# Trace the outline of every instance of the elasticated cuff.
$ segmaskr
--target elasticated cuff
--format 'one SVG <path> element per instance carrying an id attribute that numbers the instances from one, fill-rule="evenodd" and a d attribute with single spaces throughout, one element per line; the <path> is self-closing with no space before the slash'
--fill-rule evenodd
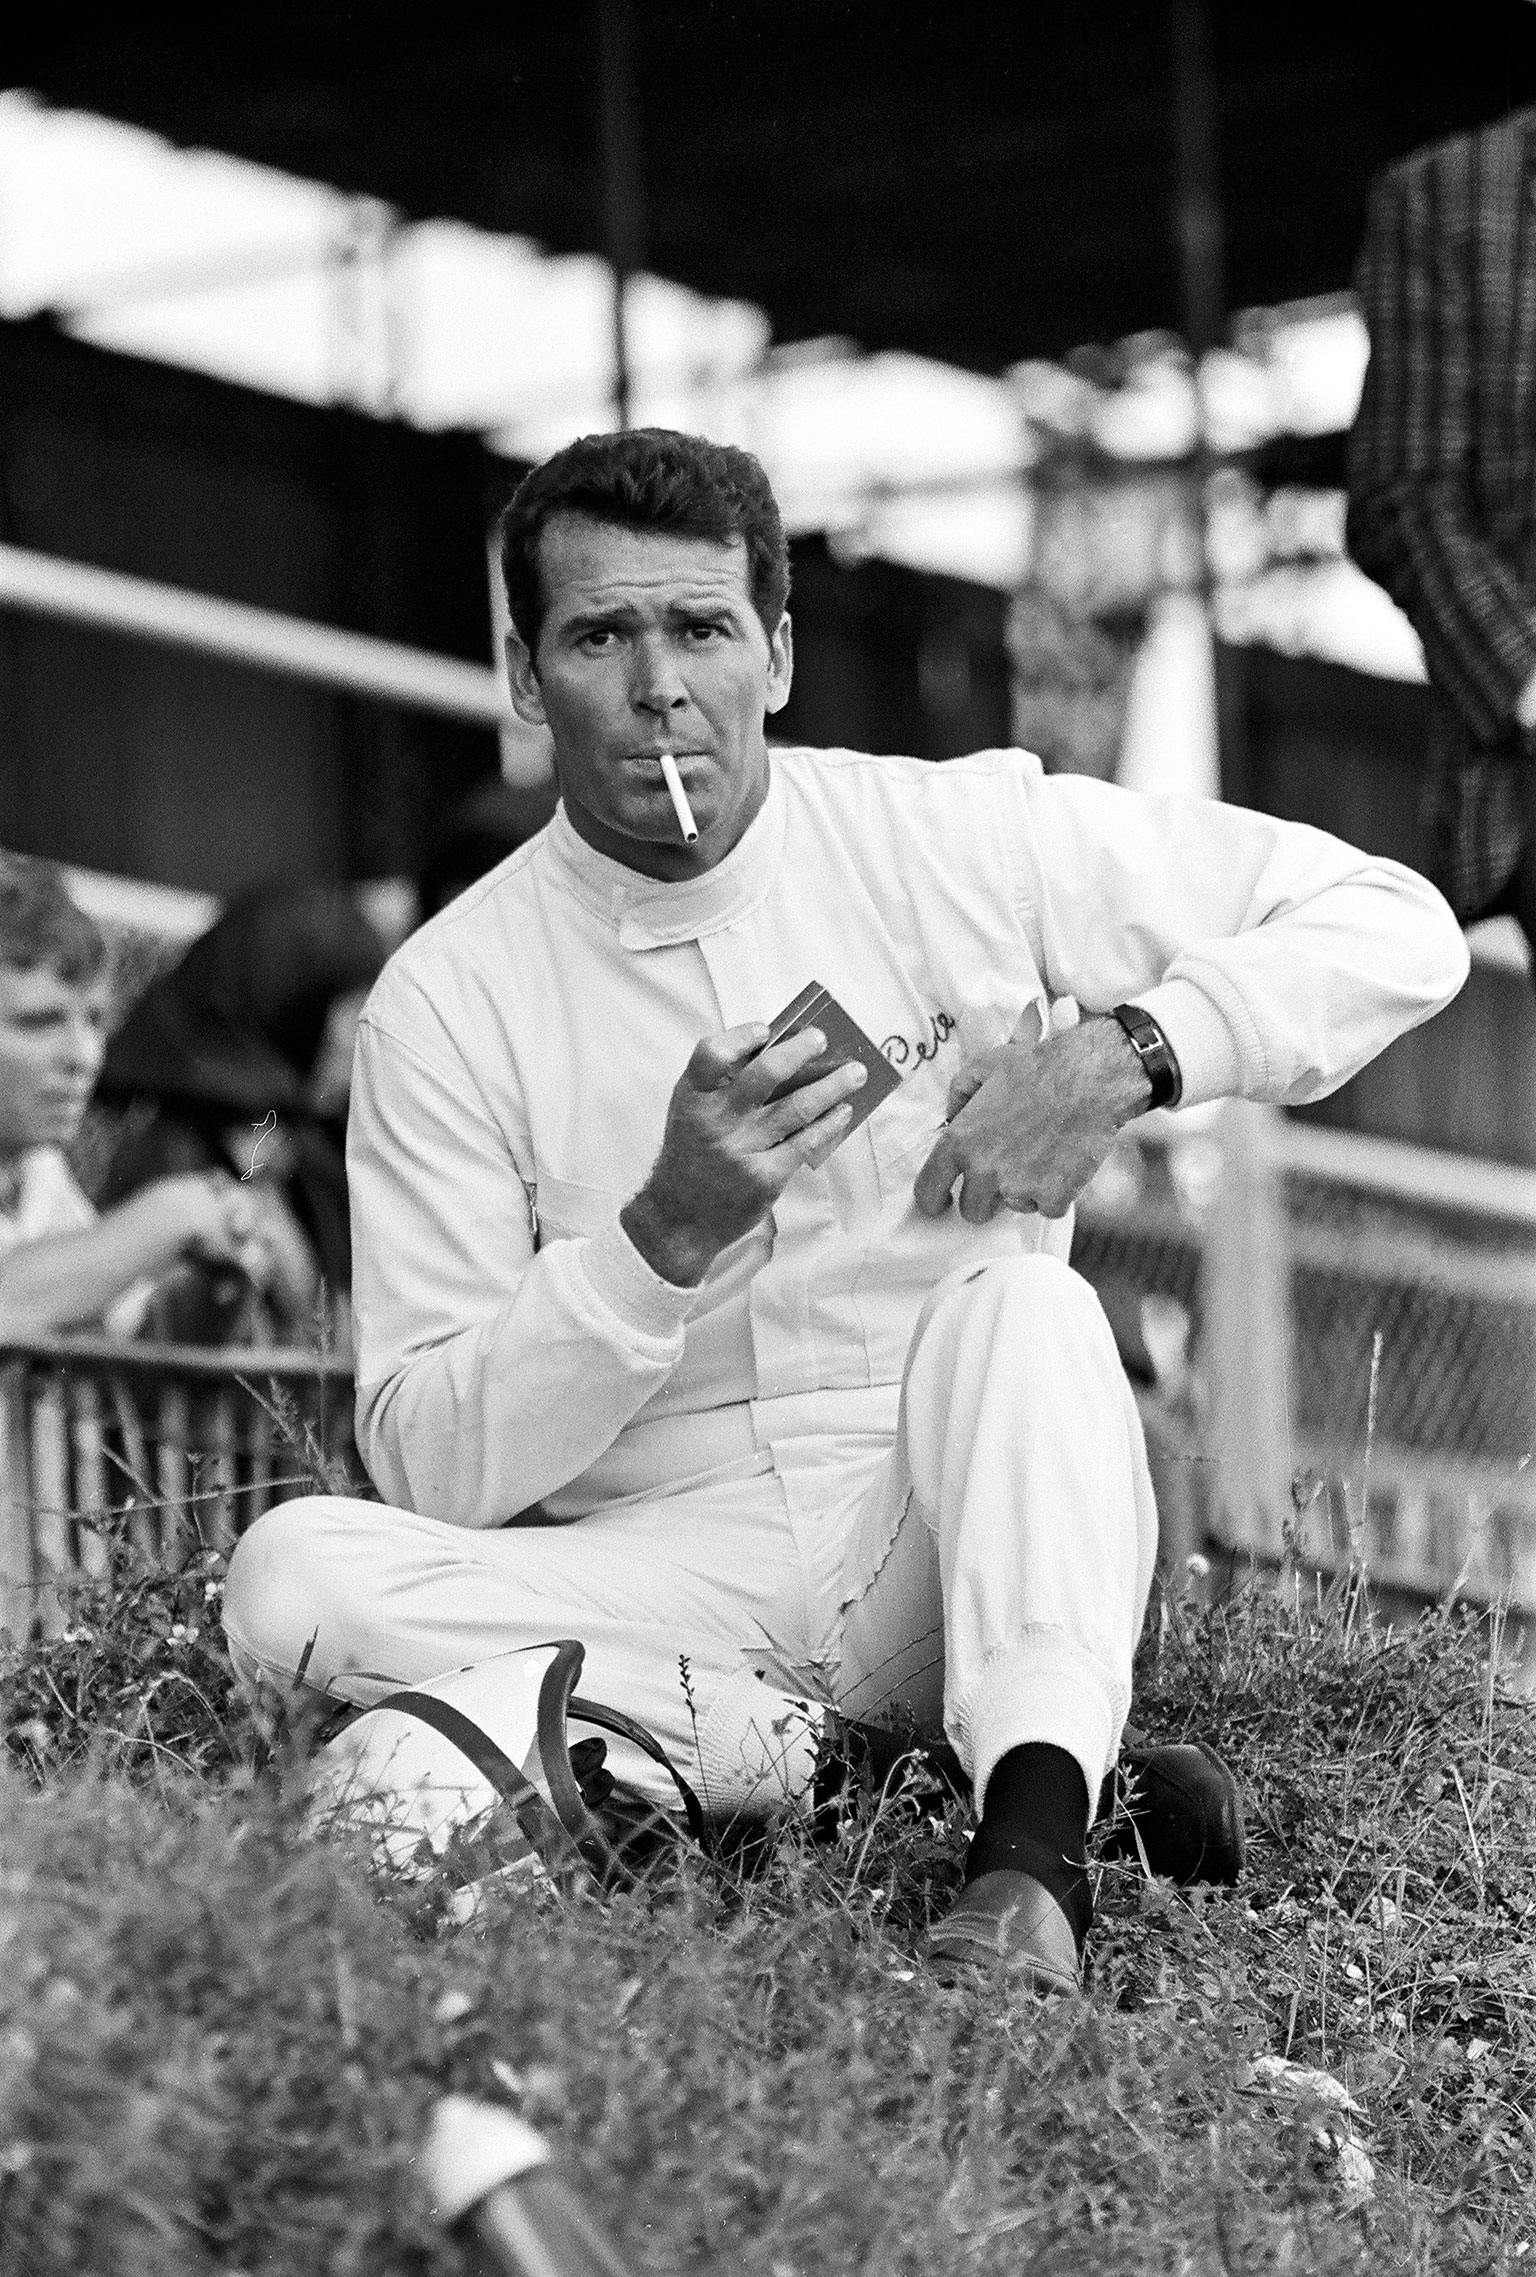
<path id="1" fill-rule="evenodd" d="M 709 1816 L 717 1822 L 762 1820 L 784 1812 L 805 1817 L 811 1809 L 824 1708 L 811 1698 L 792 1698 L 746 1669 L 724 1680 L 699 1725 L 697 1737 L 702 1801 Z"/>
<path id="2" fill-rule="evenodd" d="M 949 1732 L 971 1779 L 978 1812 L 984 1807 L 986 1784 L 995 1765 L 1009 1749 L 1031 1742 L 1057 1746 L 1078 1761 L 1089 1797 L 1096 1797 L 1116 1754 L 1129 1700 L 1126 1686 L 1114 1683 L 1103 1666 L 1059 1629 L 1027 1629 L 1021 1641 L 993 1654 L 970 1693 L 952 1706 Z"/>
<path id="3" fill-rule="evenodd" d="M 631 1242 L 616 1215 L 586 1241 L 582 1263 L 589 1286 L 602 1303 L 639 1334 L 668 1339 L 680 1331 L 698 1297 L 698 1289 L 669 1283 L 654 1271 Z"/>
<path id="4" fill-rule="evenodd" d="M 1205 992 L 1192 981 L 1178 977 L 1138 993 L 1134 1000 L 1160 1024 L 1178 1061 L 1182 1079 L 1181 1107 L 1241 1094 L 1245 1089 L 1243 1059 L 1230 1027 Z"/>

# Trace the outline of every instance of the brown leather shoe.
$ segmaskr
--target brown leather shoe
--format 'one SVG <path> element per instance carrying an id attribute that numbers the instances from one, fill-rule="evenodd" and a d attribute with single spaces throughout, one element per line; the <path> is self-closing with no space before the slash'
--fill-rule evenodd
<path id="1" fill-rule="evenodd" d="M 1083 1974 L 1071 1923 L 1063 1907 L 1038 1880 L 1023 1871 L 1003 1868 L 982 1873 L 966 1885 L 947 1917 L 930 1931 L 925 1945 L 928 1958 L 943 1973 L 963 1964 L 1007 1968 L 1042 1994 L 1080 1995 Z"/>

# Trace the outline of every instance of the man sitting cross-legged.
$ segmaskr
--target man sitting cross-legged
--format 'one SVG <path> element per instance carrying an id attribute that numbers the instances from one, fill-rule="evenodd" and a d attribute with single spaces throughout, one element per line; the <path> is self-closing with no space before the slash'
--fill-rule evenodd
<path id="1" fill-rule="evenodd" d="M 1090 1804 L 1117 1753 L 1157 1541 L 1141 1424 L 1102 1310 L 1068 1263 L 1071 1204 L 1130 1117 L 1179 1098 L 1317 1099 L 1455 994 L 1468 960 L 1445 904 L 1415 876 L 1312 831 L 1200 801 L 1138 797 L 996 750 L 939 766 L 845 751 L 767 750 L 764 725 L 791 687 L 787 551 L 772 494 L 754 459 L 680 434 L 645 432 L 581 441 L 526 478 L 503 525 L 517 711 L 552 731 L 562 800 L 552 824 L 402 948 L 377 985 L 360 1028 L 351 1118 L 359 1441 L 386 1508 L 317 1497 L 261 1518 L 233 1557 L 226 1629 L 246 1679 L 304 1680 L 355 1702 L 536 1640 L 575 1636 L 588 1650 L 583 1689 L 647 1723 L 719 1812 L 811 1805 L 818 1734 L 794 1700 L 951 1741 L 981 1813 L 964 1891 L 932 1942 L 941 1960 L 1009 1947 L 1043 1984 L 1076 1982 L 1089 1905 L 1081 1863 Z M 823 1030 L 769 1042 L 774 1016 L 818 982 L 903 1079 L 862 1121 L 860 1061 L 821 1066 Z"/>

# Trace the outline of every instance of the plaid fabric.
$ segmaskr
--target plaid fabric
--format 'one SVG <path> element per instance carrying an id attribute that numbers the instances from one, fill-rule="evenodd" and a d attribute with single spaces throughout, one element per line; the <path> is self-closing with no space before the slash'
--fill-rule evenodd
<path id="1" fill-rule="evenodd" d="M 1536 667 L 1536 108 L 1413 155 L 1378 179 L 1356 282 L 1373 348 L 1350 450 L 1349 546 L 1356 560 L 1393 595 L 1420 634 L 1436 699 L 1424 809 L 1427 868 L 1464 919 L 1488 905 L 1509 880 L 1526 841 L 1532 760 L 1512 717 L 1517 696 Z"/>

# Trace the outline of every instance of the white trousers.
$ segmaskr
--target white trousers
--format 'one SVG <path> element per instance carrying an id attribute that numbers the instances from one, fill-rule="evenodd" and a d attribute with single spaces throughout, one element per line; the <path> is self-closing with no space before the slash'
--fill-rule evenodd
<path id="1" fill-rule="evenodd" d="M 572 1635 L 587 1647 L 580 1689 L 646 1723 L 717 1813 L 748 1812 L 801 1799 L 809 1783 L 819 1699 L 853 1716 L 950 1738 L 981 1802 L 993 1764 L 1016 1744 L 1049 1741 L 1077 1758 L 1092 1798 L 1117 1751 L 1156 1552 L 1156 1514 L 1138 1414 L 1102 1311 L 1089 1285 L 1056 1259 L 1027 1255 L 951 1275 L 930 1294 L 911 1339 L 895 1441 L 841 1440 L 679 1481 L 674 1491 L 617 1502 L 572 1523 L 472 1530 L 357 1500 L 318 1496 L 275 1506 L 241 1538 L 229 1571 L 223 1618 L 237 1668 L 247 1684 L 303 1682 L 356 1703 L 517 1647 Z M 615 1744 L 615 1767 L 664 1804 L 675 1800 L 643 1758 Z"/>

